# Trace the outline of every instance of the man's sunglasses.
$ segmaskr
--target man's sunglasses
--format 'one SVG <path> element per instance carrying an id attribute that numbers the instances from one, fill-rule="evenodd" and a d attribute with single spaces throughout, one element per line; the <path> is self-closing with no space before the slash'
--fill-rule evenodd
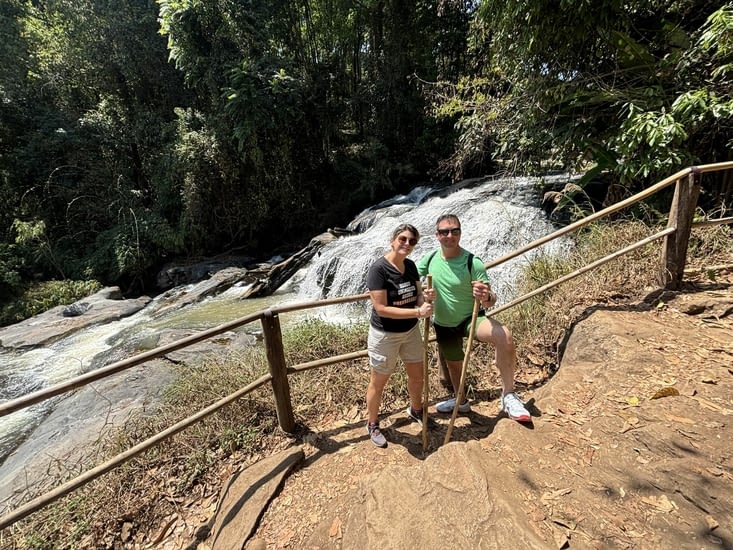
<path id="1" fill-rule="evenodd" d="M 450 234 L 454 236 L 460 235 L 461 233 L 461 228 L 448 228 L 446 229 L 438 229 L 437 232 L 439 235 L 444 237 L 449 235 Z"/>
<path id="2" fill-rule="evenodd" d="M 415 238 L 408 238 L 404 236 L 398 236 L 397 238 L 400 243 L 403 244 L 408 242 L 410 246 L 414 246 L 417 244 L 418 240 Z"/>

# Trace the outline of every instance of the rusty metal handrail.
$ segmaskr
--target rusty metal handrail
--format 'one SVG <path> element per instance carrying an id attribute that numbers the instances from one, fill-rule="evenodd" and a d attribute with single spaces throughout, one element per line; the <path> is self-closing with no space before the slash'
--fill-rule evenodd
<path id="1" fill-rule="evenodd" d="M 258 312 L 247 316 L 189 336 L 166 345 L 155 348 L 127 359 L 118 361 L 106 366 L 73 378 L 66 381 L 0 404 L 0 417 L 77 388 L 161 356 L 196 343 L 232 329 L 262 318 L 263 312 Z"/>

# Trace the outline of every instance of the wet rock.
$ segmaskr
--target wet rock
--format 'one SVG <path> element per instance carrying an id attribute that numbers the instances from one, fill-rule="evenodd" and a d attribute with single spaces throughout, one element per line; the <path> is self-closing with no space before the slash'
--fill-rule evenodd
<path id="1" fill-rule="evenodd" d="M 106 323 L 127 317 L 139 311 L 149 303 L 151 298 L 144 296 L 132 299 L 121 299 L 120 289 L 116 287 L 107 287 L 72 306 L 58 306 L 24 321 L 0 329 L 0 347 L 18 349 L 47 345 L 63 337 L 92 325 Z M 69 316 L 69 311 L 74 313 Z"/>

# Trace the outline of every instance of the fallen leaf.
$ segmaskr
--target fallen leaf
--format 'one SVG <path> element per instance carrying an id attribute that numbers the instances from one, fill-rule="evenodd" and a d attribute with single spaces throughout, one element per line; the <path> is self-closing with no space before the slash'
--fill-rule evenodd
<path id="1" fill-rule="evenodd" d="M 709 515 L 705 517 L 708 527 L 711 531 L 719 527 L 719 523 L 711 516 Z"/>
<path id="2" fill-rule="evenodd" d="M 649 497 L 642 497 L 641 500 L 646 503 L 654 507 L 658 510 L 662 512 L 671 512 L 677 508 L 673 501 L 669 500 L 666 495 L 662 495 L 658 497 L 651 496 Z"/>
<path id="3" fill-rule="evenodd" d="M 561 496 L 568 494 L 573 490 L 569 488 L 564 488 L 566 489 L 561 489 L 546 493 L 541 496 L 541 500 L 545 501 L 546 500 L 554 500 Z"/>
<path id="4" fill-rule="evenodd" d="M 553 533 L 553 536 L 557 549 L 560 550 L 567 547 L 569 543 L 568 537 L 563 533 L 557 531 Z"/>
<path id="5" fill-rule="evenodd" d="M 342 525 L 341 519 L 337 517 L 333 521 L 330 527 L 329 532 L 329 536 L 332 538 L 342 538 L 342 533 L 341 529 Z"/>
<path id="6" fill-rule="evenodd" d="M 571 530 L 575 530 L 578 524 L 574 520 L 562 517 L 552 516 L 550 519 L 555 523 L 559 525 L 567 528 Z"/>
<path id="7" fill-rule="evenodd" d="M 669 414 L 665 415 L 669 421 L 670 420 L 677 422 L 688 424 L 695 424 L 695 421 L 689 418 L 684 417 L 680 417 Z"/>
<path id="8" fill-rule="evenodd" d="M 639 400 L 638 397 L 634 396 L 627 396 L 626 399 L 626 401 L 629 405 L 636 406 L 639 404 Z"/>
<path id="9" fill-rule="evenodd" d="M 658 399 L 663 397 L 676 396 L 680 395 L 679 391 L 676 388 L 668 386 L 660 389 L 655 392 L 649 399 Z"/>

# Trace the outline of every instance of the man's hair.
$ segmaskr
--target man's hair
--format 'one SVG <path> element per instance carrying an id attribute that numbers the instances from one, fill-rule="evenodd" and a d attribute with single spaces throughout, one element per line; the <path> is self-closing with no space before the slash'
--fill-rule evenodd
<path id="1" fill-rule="evenodd" d="M 436 222 L 436 230 L 442 221 L 449 220 L 454 221 L 459 229 L 461 226 L 460 221 L 456 214 L 449 213 L 440 215 Z"/>
<path id="2" fill-rule="evenodd" d="M 409 231 L 413 234 L 414 238 L 419 240 L 420 236 L 419 232 L 413 225 L 409 224 L 401 224 L 394 230 L 392 234 L 391 241 L 392 241 L 401 233 L 405 231 Z"/>

